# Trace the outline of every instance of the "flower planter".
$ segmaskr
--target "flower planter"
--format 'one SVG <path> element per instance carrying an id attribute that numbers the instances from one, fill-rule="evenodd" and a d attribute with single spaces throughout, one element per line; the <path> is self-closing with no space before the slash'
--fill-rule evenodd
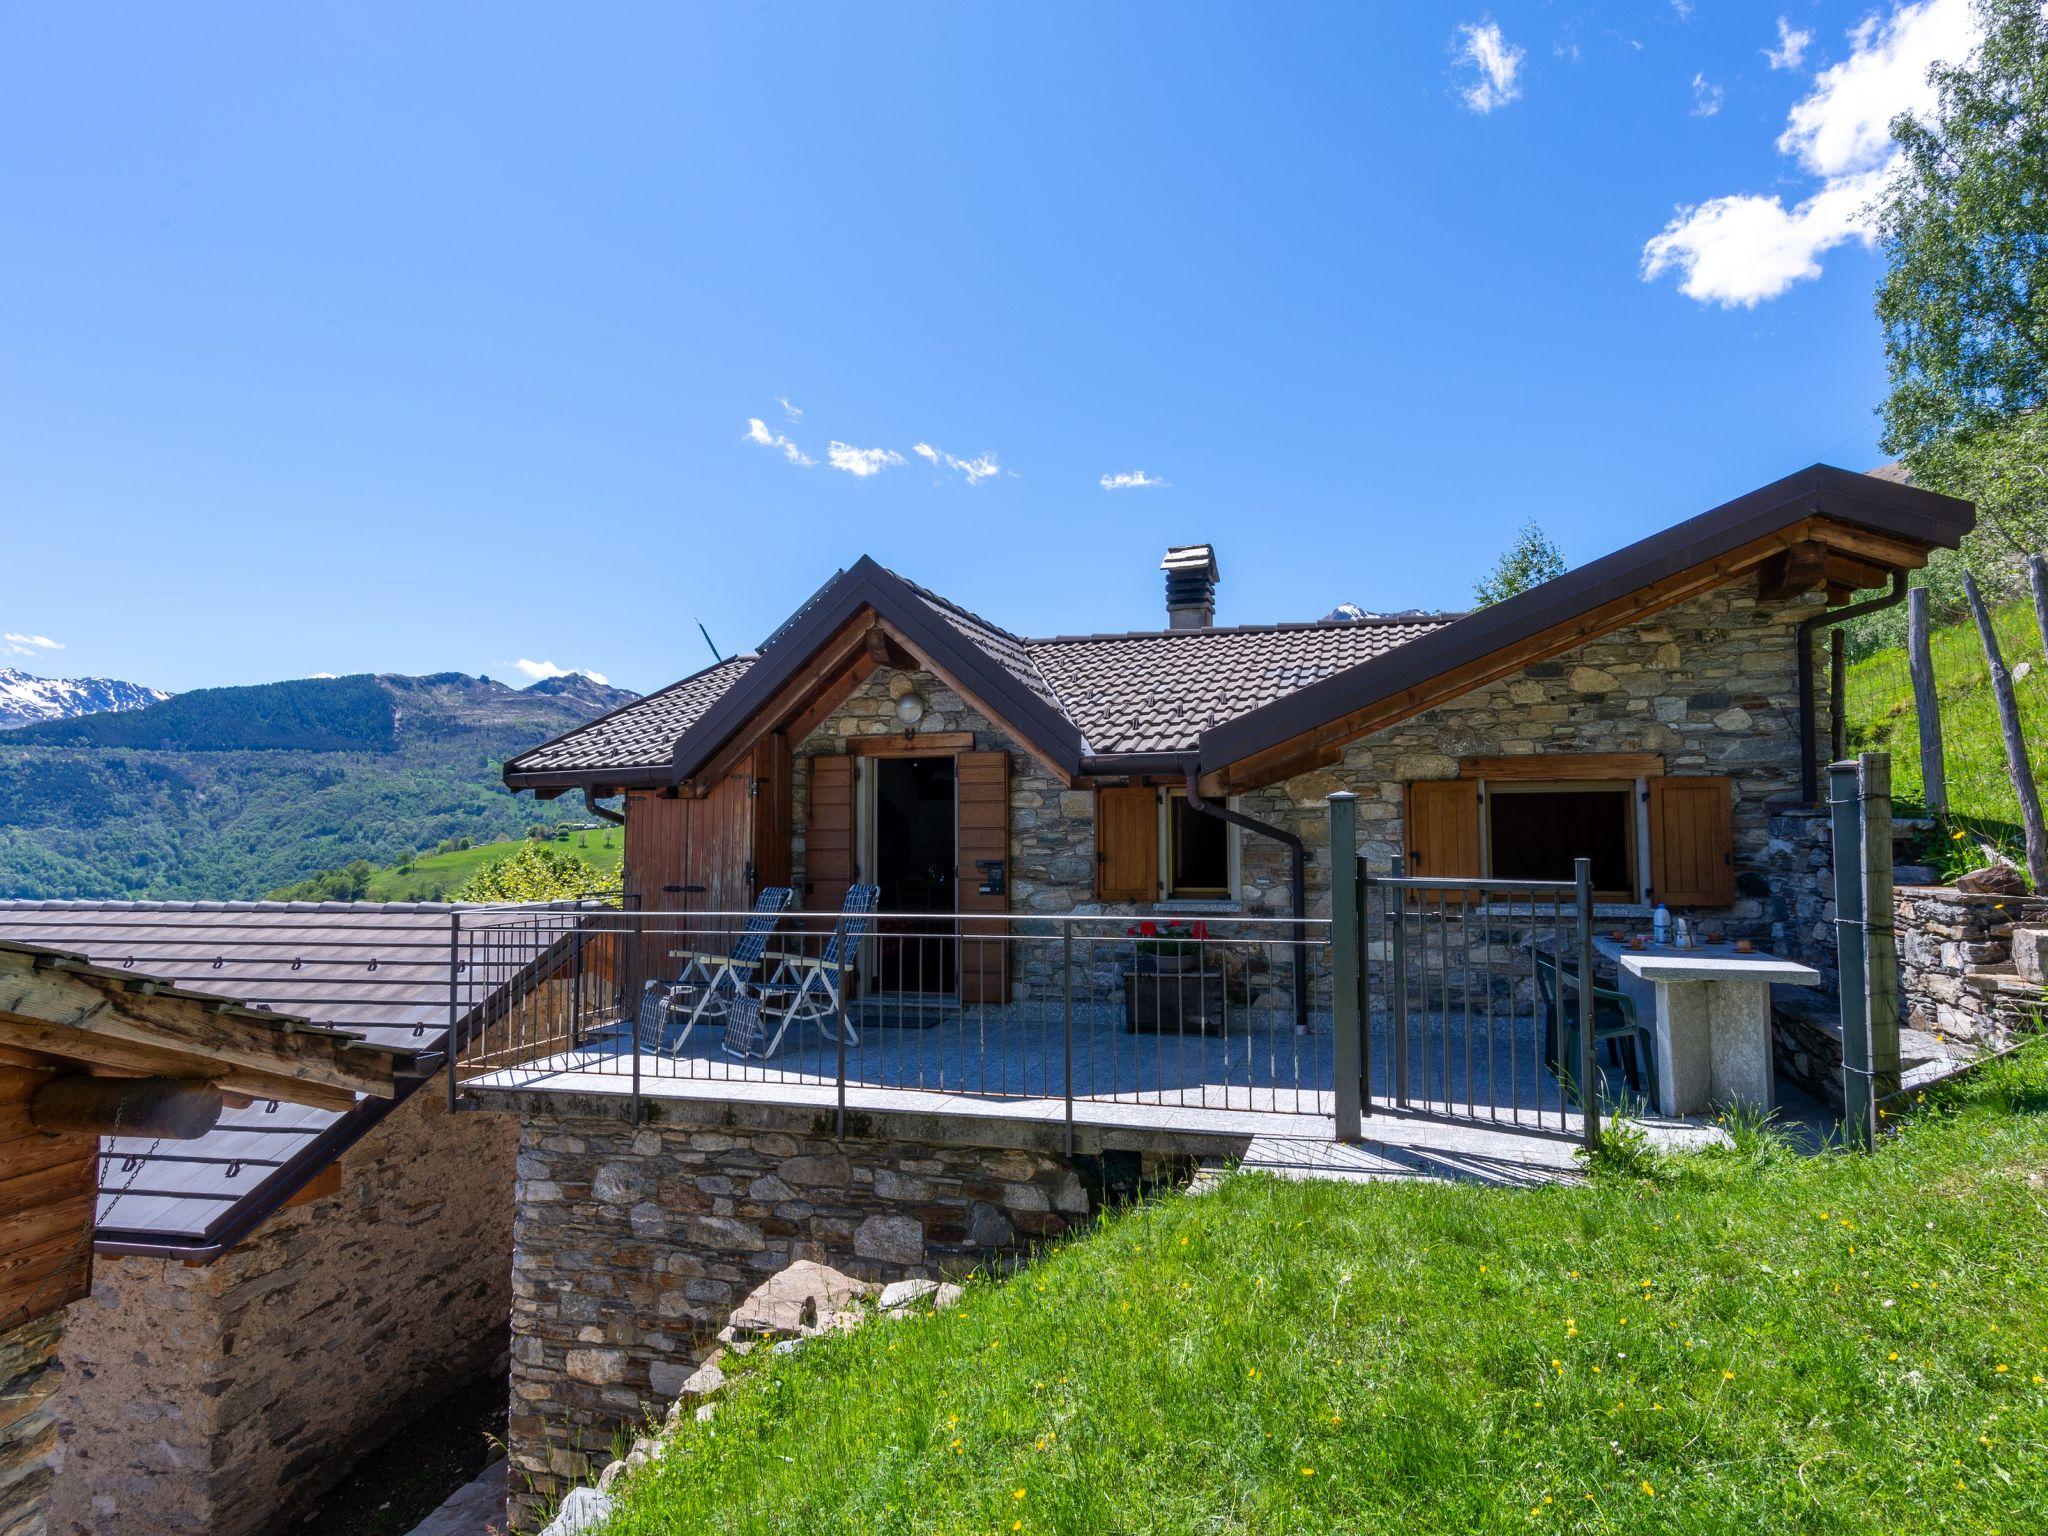
<path id="1" fill-rule="evenodd" d="M 1224 1028 L 1226 1000 L 1226 975 L 1221 969 L 1201 970 L 1195 967 L 1197 957 L 1189 955 L 1187 968 L 1145 970 L 1142 966 L 1125 977 L 1127 1028 L 1130 1033 L 1196 1034 Z"/>

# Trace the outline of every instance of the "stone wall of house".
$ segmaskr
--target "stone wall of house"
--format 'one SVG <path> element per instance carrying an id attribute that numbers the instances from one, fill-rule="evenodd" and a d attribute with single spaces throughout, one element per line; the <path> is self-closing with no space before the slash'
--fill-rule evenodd
<path id="1" fill-rule="evenodd" d="M 47 1528 L 46 1510 L 57 1443 L 57 1420 L 52 1401 L 61 1376 L 57 1361 L 63 1322 L 61 1310 L 21 1324 L 0 1334 L 0 1536 L 41 1536 Z"/>
<path id="2" fill-rule="evenodd" d="M 1307 879 L 1311 915 L 1328 915 L 1327 795 L 1341 788 L 1357 793 L 1360 850 L 1383 871 L 1405 855 L 1404 786 L 1410 780 L 1455 777 L 1460 757 L 1558 753 L 1658 753 L 1671 774 L 1726 774 L 1734 783 L 1733 834 L 1737 899 L 1720 917 L 1731 934 L 1766 944 L 1782 943 L 1801 897 L 1790 868 L 1774 856 L 1773 807 L 1800 792 L 1796 624 L 1823 602 L 1818 594 L 1766 603 L 1744 582 L 1712 592 L 1348 745 L 1340 763 L 1242 796 L 1243 811 L 1299 835 L 1310 851 Z M 796 749 L 793 776 L 794 875 L 801 890 L 808 759 L 816 753 L 842 751 L 849 736 L 898 734 L 893 702 L 913 690 L 927 703 L 922 732 L 972 731 L 978 747 L 1011 753 L 1012 907 L 1021 914 L 1100 915 L 1121 920 L 1160 908 L 1101 903 L 1094 898 L 1093 795 L 1067 788 L 930 673 L 881 670 L 873 675 Z M 1247 832 L 1240 837 L 1241 915 L 1276 918 L 1289 912 L 1289 858 L 1279 842 Z M 1455 933 L 1453 943 L 1525 994 L 1528 925 L 1496 917 L 1483 929 Z M 1022 986 L 1053 981 L 1052 925 L 1017 924 L 1016 954 Z M 1287 1010 L 1285 953 L 1277 942 L 1258 949 L 1251 970 L 1263 976 L 1260 1005 Z M 1116 985 L 1114 954 L 1098 954 L 1104 987 Z M 1826 690 L 1818 688 L 1817 739 L 1826 740 Z M 1602 915 L 1616 924 L 1645 914 L 1625 905 Z"/>
<path id="3" fill-rule="evenodd" d="M 513 1279 L 512 1405 L 509 1432 L 515 1529 L 531 1530 L 550 1501 L 610 1459 L 614 1433 L 666 1408 L 736 1303 L 764 1279 L 796 1259 L 813 1259 L 868 1280 L 945 1276 L 1013 1258 L 1086 1217 L 1090 1200 L 1073 1166 L 1022 1141 L 1030 1128 L 962 1122 L 949 1133 L 922 1123 L 914 1135 L 851 1127 L 843 1140 L 807 1112 L 665 1101 L 647 1107 L 661 1119 L 633 1127 L 616 1100 L 548 1094 L 521 1105 Z M 973 1136 L 1005 1134 L 1012 1145 L 976 1144 Z"/>
<path id="4" fill-rule="evenodd" d="M 210 1265 L 131 1256 L 98 1259 L 92 1294 L 71 1307 L 63 1353 L 62 1466 L 52 1503 L 52 1530 L 73 1536 L 110 1531 L 248 1536 L 269 1530 L 344 1474 L 353 1461 L 452 1388 L 491 1370 L 507 1352 L 514 1129 L 500 1117 L 449 1114 L 442 1085 L 429 1083 L 395 1110 L 341 1158 L 339 1190 L 276 1212 L 242 1243 Z"/>

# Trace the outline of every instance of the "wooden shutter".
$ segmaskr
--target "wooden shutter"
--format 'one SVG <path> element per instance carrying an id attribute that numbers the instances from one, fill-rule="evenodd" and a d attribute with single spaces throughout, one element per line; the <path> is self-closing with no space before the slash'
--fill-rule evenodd
<path id="1" fill-rule="evenodd" d="M 1009 759 L 1006 751 L 960 753 L 955 760 L 956 838 L 956 909 L 962 913 L 1000 913 L 1010 911 L 1009 890 L 1012 878 L 1009 830 Z M 961 925 L 960 994 L 962 1003 L 997 1003 L 1007 1001 L 1010 960 L 1007 924 L 977 921 Z M 990 879 L 977 861 L 1001 861 L 1002 890 L 984 894 L 980 887 Z"/>
<path id="2" fill-rule="evenodd" d="M 855 877 L 854 842 L 853 765 L 850 758 L 838 755 L 820 755 L 809 760 L 804 909 L 836 913 Z"/>
<path id="3" fill-rule="evenodd" d="M 1095 803 L 1095 831 L 1097 866 L 1096 896 L 1101 901 L 1150 902 L 1158 899 L 1158 790 L 1132 786 L 1097 789 Z"/>
<path id="4" fill-rule="evenodd" d="M 1479 781 L 1472 779 L 1414 781 L 1408 784 L 1406 809 L 1407 875 L 1431 879 L 1478 878 L 1482 875 Z"/>
<path id="5" fill-rule="evenodd" d="M 1657 777 L 1649 780 L 1650 862 L 1651 899 L 1675 906 L 1724 907 L 1732 904 L 1735 895 L 1732 841 L 1732 782 L 1726 777 Z"/>

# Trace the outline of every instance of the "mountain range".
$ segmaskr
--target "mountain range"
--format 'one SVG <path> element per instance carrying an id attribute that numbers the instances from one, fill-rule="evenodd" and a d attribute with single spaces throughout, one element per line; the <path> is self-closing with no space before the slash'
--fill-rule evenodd
<path id="1" fill-rule="evenodd" d="M 382 865 L 456 835 L 486 840 L 583 812 L 575 801 L 541 803 L 512 796 L 498 779 L 504 758 L 637 697 L 574 673 L 518 689 L 488 678 L 452 672 L 417 677 L 369 674 L 191 691 L 128 708 L 37 721 L 0 733 L 0 898 L 249 899 L 360 857 Z"/>
<path id="2" fill-rule="evenodd" d="M 94 713 L 137 710 L 173 697 L 163 690 L 107 678 L 42 678 L 9 667 L 0 667 L 0 730 Z"/>

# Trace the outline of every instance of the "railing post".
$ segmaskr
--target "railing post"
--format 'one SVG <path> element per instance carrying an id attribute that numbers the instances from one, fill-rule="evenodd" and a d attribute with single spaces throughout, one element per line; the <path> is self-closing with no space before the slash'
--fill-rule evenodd
<path id="1" fill-rule="evenodd" d="M 1069 918 L 1062 921 L 1063 944 L 1062 975 L 1064 1049 L 1064 1100 L 1066 1153 L 1072 1157 L 1075 1147 L 1074 1132 L 1073 1057 L 1073 980 L 1072 969 L 1073 923 Z"/>
<path id="2" fill-rule="evenodd" d="M 1358 900 L 1355 793 L 1341 790 L 1328 795 L 1331 900 L 1332 1042 L 1334 1081 L 1334 1139 L 1354 1142 L 1362 1137 L 1360 978 L 1361 951 Z"/>
<path id="3" fill-rule="evenodd" d="M 1594 1038 L 1595 1022 L 1594 1003 L 1592 893 L 1591 860 L 1579 857 L 1574 864 L 1578 930 L 1576 944 L 1579 981 L 1578 990 L 1579 1077 L 1584 1146 L 1589 1151 L 1597 1149 L 1600 1143 L 1599 1104 L 1600 1088 Z"/>
<path id="4" fill-rule="evenodd" d="M 444 1066 L 447 1076 L 448 1108 L 452 1114 L 457 1108 L 456 1060 L 458 1049 L 457 1031 L 460 1016 L 459 995 L 460 910 L 450 911 L 448 967 L 448 1002 L 447 1031 L 444 1047 Z"/>
<path id="5" fill-rule="evenodd" d="M 846 1133 L 846 1016 L 845 993 L 849 984 L 850 965 L 839 972 L 839 984 L 834 990 L 835 1006 L 837 1077 L 836 1127 L 835 1139 L 843 1140 Z M 849 955 L 842 955 L 842 959 L 850 959 Z"/>
<path id="6" fill-rule="evenodd" d="M 1387 886 L 1387 899 L 1391 906 L 1392 932 L 1390 942 L 1390 961 L 1392 981 L 1392 1011 L 1389 1027 L 1393 1042 L 1393 1088 L 1396 1104 L 1403 1109 L 1409 1107 L 1409 1009 L 1407 953 L 1407 899 L 1405 889 L 1399 882 L 1403 870 L 1397 858 L 1392 871 L 1394 878 Z"/>
<path id="7" fill-rule="evenodd" d="M 1856 762 L 1835 762 L 1828 769 L 1843 1058 L 1844 1126 L 1851 1143 L 1867 1151 L 1874 1143 L 1871 1044 L 1866 997 L 1865 879 L 1862 867 L 1866 845 Z"/>

